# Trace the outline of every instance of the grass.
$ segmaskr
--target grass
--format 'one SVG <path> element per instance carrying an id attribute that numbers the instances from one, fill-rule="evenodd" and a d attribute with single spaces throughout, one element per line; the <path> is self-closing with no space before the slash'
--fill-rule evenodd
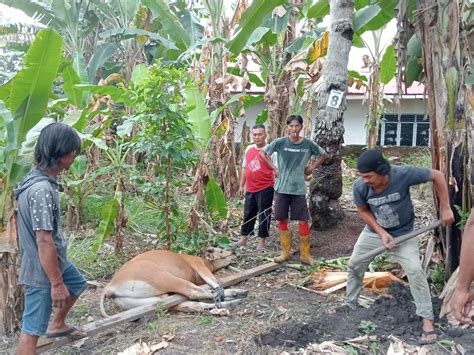
<path id="1" fill-rule="evenodd" d="M 91 194 L 86 198 L 83 207 L 82 205 L 81 216 L 82 220 L 87 222 L 90 226 L 96 228 L 99 224 L 101 220 L 101 211 L 105 203 L 113 196 L 107 196 L 95 194 Z"/>
<path id="2" fill-rule="evenodd" d="M 91 252 L 91 248 L 94 238 L 92 237 L 81 237 L 76 234 L 70 234 L 68 241 L 69 244 L 68 249 L 68 257 L 87 279 L 97 279 L 110 276 L 126 261 L 126 256 L 120 258 L 113 254 L 103 254 L 97 257 Z"/>
<path id="3" fill-rule="evenodd" d="M 125 197 L 125 206 L 127 213 L 129 221 L 128 220 L 127 230 L 134 233 L 143 235 L 144 234 L 155 234 L 159 227 L 160 220 L 159 222 L 158 212 L 147 207 L 142 196 L 133 195 L 127 194 Z"/>
<path id="4" fill-rule="evenodd" d="M 431 156 L 429 150 L 420 150 L 420 151 L 402 156 L 400 160 L 403 164 L 409 165 L 413 165 L 419 167 L 431 168 L 432 167 L 432 163 Z"/>
<path id="5" fill-rule="evenodd" d="M 199 325 L 204 325 L 208 326 L 212 324 L 213 322 L 213 317 L 208 315 L 204 316 L 202 316 L 198 318 L 198 321 Z"/>
<path id="6" fill-rule="evenodd" d="M 357 168 L 357 157 L 356 157 L 352 155 L 344 155 L 346 156 L 342 156 L 342 158 L 344 161 L 350 168 L 355 169 Z"/>

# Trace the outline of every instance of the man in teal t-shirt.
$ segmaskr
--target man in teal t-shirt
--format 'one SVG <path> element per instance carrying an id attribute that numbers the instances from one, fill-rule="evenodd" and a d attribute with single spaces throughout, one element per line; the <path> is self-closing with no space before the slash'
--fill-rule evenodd
<path id="1" fill-rule="evenodd" d="M 299 135 L 303 125 L 303 118 L 299 115 L 290 115 L 287 120 L 287 128 L 288 136 L 277 139 L 260 152 L 260 157 L 272 167 L 277 178 L 275 186 L 275 219 L 277 220 L 280 233 L 280 243 L 283 250 L 281 256 L 275 258 L 275 262 L 281 263 L 289 259 L 291 247 L 291 233 L 288 228 L 288 218 L 299 221 L 300 243 L 300 262 L 312 265 L 316 262 L 310 255 L 310 228 L 308 223 L 310 216 L 305 195 L 306 191 L 305 176 L 321 165 L 325 157 L 325 151 L 314 142 Z M 270 158 L 273 152 L 277 152 L 278 169 Z M 317 159 L 307 166 L 312 156 L 316 155 Z"/>

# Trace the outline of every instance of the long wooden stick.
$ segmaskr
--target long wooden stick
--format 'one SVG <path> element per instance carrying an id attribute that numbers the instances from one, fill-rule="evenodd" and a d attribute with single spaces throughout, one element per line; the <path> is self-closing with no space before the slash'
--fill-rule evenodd
<path id="1" fill-rule="evenodd" d="M 137 307 L 97 321 L 87 324 L 82 328 L 88 336 L 94 335 L 114 327 L 123 323 L 132 321 L 147 315 L 155 313 L 158 305 L 167 309 L 188 300 L 187 298 L 181 295 L 176 294 L 167 297 L 153 304 Z M 226 277 L 221 280 L 221 286 L 226 287 L 234 285 L 248 279 L 274 270 L 282 265 L 273 262 L 264 264 L 237 274 Z M 45 341 L 41 338 L 37 348 L 38 354 L 73 342 L 79 340 L 76 338 L 74 339 L 66 337 L 55 339 L 48 339 Z"/>

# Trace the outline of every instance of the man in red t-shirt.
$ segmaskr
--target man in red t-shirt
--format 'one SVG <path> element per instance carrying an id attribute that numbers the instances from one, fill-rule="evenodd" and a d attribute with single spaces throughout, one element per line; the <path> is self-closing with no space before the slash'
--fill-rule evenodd
<path id="1" fill-rule="evenodd" d="M 252 128 L 252 136 L 255 144 L 251 145 L 246 149 L 243 160 L 239 193 L 240 191 L 241 196 L 245 194 L 244 217 L 243 223 L 241 229 L 241 240 L 234 246 L 246 246 L 248 236 L 254 234 L 255 222 L 259 216 L 258 235 L 259 239 L 258 250 L 263 249 L 266 239 L 269 235 L 269 229 L 271 217 L 275 178 L 273 169 L 259 157 L 259 153 L 266 145 L 266 130 L 264 125 L 254 125 Z"/>

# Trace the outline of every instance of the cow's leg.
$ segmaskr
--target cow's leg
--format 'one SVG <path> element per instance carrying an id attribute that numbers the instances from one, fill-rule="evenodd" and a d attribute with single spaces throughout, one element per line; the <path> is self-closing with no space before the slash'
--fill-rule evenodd
<path id="1" fill-rule="evenodd" d="M 220 287 L 219 281 L 217 279 L 214 275 L 200 259 L 199 262 L 193 263 L 192 262 L 191 266 L 202 279 L 203 281 L 214 289 L 215 289 Z"/>
<path id="2" fill-rule="evenodd" d="M 160 288 L 166 287 L 166 293 L 177 293 L 187 297 L 188 298 L 193 300 L 208 299 L 214 299 L 215 293 L 211 290 L 206 289 L 198 286 L 186 280 L 184 280 L 173 275 L 165 272 L 161 273 L 159 278 L 157 278 L 157 283 L 153 282 L 156 288 L 162 287 Z"/>
<path id="3" fill-rule="evenodd" d="M 224 291 L 223 287 L 219 283 L 219 282 L 212 272 L 206 265 L 202 259 L 198 258 L 197 259 L 189 260 L 188 263 L 199 276 L 202 280 L 212 288 L 214 292 L 214 297 L 216 300 L 216 302 L 223 301 L 224 297 Z"/>
<path id="4" fill-rule="evenodd" d="M 191 313 L 198 312 L 202 312 L 216 308 L 223 308 L 231 310 L 237 307 L 237 306 L 244 301 L 241 299 L 237 299 L 235 300 L 227 301 L 219 303 L 219 307 L 217 307 L 216 303 L 197 302 L 193 301 L 186 301 L 179 304 L 171 308 L 170 310 Z"/>

